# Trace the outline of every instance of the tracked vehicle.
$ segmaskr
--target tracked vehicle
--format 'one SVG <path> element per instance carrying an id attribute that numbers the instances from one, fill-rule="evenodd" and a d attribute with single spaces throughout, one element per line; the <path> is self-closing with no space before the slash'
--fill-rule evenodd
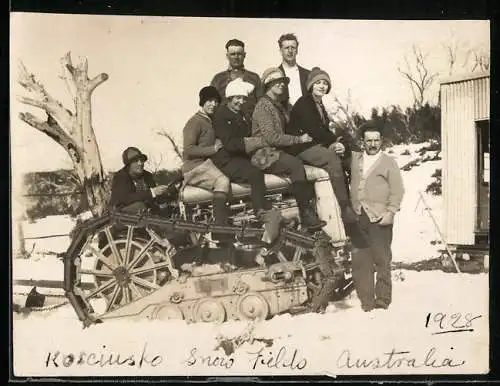
<path id="1" fill-rule="evenodd" d="M 71 243 L 66 253 L 64 282 L 66 295 L 78 316 L 85 326 L 117 318 L 182 319 L 188 322 L 211 322 L 220 323 L 227 320 L 247 320 L 264 319 L 280 313 L 321 312 L 331 300 L 341 298 L 352 288 L 349 264 L 349 243 L 340 220 L 340 212 L 334 196 L 323 195 L 324 189 L 332 189 L 327 174 L 323 169 L 306 166 L 306 174 L 315 184 L 318 213 L 327 223 L 321 232 L 309 233 L 294 220 L 298 212 L 295 200 L 287 194 L 291 180 L 273 175 L 265 175 L 268 198 L 286 221 L 280 228 L 278 236 L 269 242 L 264 241 L 266 230 L 254 217 L 249 200 L 250 187 L 232 183 L 231 224 L 226 226 L 215 225 L 212 220 L 211 192 L 196 187 L 175 185 L 176 197 L 163 205 L 167 207 L 168 216 L 146 213 L 131 214 L 120 212 L 110 212 L 100 217 L 87 220 L 74 229 Z M 212 233 L 225 234 L 232 239 L 234 248 L 223 248 L 211 239 Z"/>

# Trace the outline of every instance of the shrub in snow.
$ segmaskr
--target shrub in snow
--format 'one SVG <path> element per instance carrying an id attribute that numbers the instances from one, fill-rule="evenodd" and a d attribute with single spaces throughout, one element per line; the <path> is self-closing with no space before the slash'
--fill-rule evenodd
<path id="1" fill-rule="evenodd" d="M 429 193 L 433 195 L 442 195 L 442 170 L 437 168 L 431 177 L 435 180 L 428 185 L 426 189 L 426 193 Z"/>

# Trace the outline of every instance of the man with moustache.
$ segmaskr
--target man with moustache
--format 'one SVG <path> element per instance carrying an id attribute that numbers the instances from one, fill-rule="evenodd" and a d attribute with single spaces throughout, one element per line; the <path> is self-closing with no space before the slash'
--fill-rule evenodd
<path id="1" fill-rule="evenodd" d="M 391 263 L 392 259 L 391 242 L 392 244 L 394 216 L 399 210 L 405 191 L 400 170 L 395 160 L 381 150 L 382 142 L 382 130 L 375 121 L 368 121 L 358 129 L 363 142 L 364 152 L 352 152 L 351 165 L 351 199 L 353 208 L 359 216 L 358 227 L 362 235 L 362 242 L 353 242 L 352 261 L 352 276 L 363 311 L 368 312 L 375 308 L 388 309 L 392 299 Z"/>
<path id="2" fill-rule="evenodd" d="M 282 99 L 285 105 L 291 108 L 300 97 L 307 94 L 307 80 L 310 70 L 298 65 L 296 60 L 297 58 L 299 42 L 296 36 L 291 33 L 287 33 L 280 36 L 278 43 L 282 58 L 282 62 L 279 67 L 290 80 Z"/>
<path id="3" fill-rule="evenodd" d="M 229 66 L 227 70 L 217 73 L 213 78 L 211 82 L 211 86 L 214 86 L 222 97 L 222 102 L 225 102 L 225 90 L 230 81 L 239 78 L 246 82 L 251 83 L 254 87 L 252 91 L 248 96 L 243 108 L 244 111 L 250 119 L 256 102 L 262 94 L 261 82 L 259 76 L 254 72 L 247 70 L 244 66 L 244 62 L 246 55 L 244 42 L 237 39 L 231 39 L 225 44 L 226 52 L 226 56 L 228 60 Z"/>

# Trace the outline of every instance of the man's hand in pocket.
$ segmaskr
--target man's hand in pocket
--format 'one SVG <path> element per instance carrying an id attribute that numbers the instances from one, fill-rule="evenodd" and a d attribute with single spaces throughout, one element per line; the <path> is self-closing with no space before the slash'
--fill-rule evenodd
<path id="1" fill-rule="evenodd" d="M 394 218 L 394 213 L 392 212 L 386 212 L 382 218 L 379 222 L 379 225 L 384 226 L 390 225 L 393 224 Z"/>

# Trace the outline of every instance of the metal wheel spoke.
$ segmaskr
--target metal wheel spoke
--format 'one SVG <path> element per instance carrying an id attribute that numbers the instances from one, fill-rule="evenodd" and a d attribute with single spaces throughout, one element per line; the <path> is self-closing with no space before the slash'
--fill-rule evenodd
<path id="1" fill-rule="evenodd" d="M 124 303 L 125 305 L 129 303 L 130 303 L 130 295 L 128 286 L 122 288 L 122 292 L 124 295 Z"/>
<path id="2" fill-rule="evenodd" d="M 169 268 L 171 263 L 167 262 L 162 262 L 150 266 L 146 266 L 138 268 L 132 269 L 129 274 L 135 274 L 135 275 L 153 271 L 156 270 L 164 268 Z"/>
<path id="3" fill-rule="evenodd" d="M 109 289 L 112 285 L 117 284 L 116 280 L 117 279 L 113 278 L 101 286 L 96 289 L 86 296 L 86 300 L 87 300 L 101 293 L 107 289 Z"/>
<path id="4" fill-rule="evenodd" d="M 140 260 L 151 246 L 152 246 L 155 241 L 156 240 L 150 239 L 148 242 L 139 253 L 130 263 L 127 267 L 132 270 L 135 266 Z"/>
<path id="5" fill-rule="evenodd" d="M 112 277 L 114 273 L 110 272 L 105 272 L 93 269 L 80 269 L 79 272 L 81 275 L 85 275 L 85 274 L 97 276 L 102 277 Z"/>
<path id="6" fill-rule="evenodd" d="M 132 281 L 141 286 L 150 289 L 155 290 L 159 288 L 160 288 L 157 284 L 149 282 L 148 281 L 138 277 L 134 276 L 131 277 Z"/>
<path id="7" fill-rule="evenodd" d="M 139 299 L 143 296 L 137 287 L 135 283 L 131 282 L 129 283 L 131 290 L 131 291 L 134 295 L 135 293 L 136 299 L 140 298 Z M 134 298 L 133 300 L 135 300 Z"/>
<path id="8" fill-rule="evenodd" d="M 114 290 L 113 291 L 111 298 L 108 305 L 107 304 L 106 312 L 109 312 L 114 304 L 115 304 L 119 293 L 121 288 L 119 285 L 116 285 Z"/>
<path id="9" fill-rule="evenodd" d="M 277 254 L 278 260 L 281 262 L 286 262 L 288 261 L 284 255 L 281 251 L 278 251 Z"/>
<path id="10" fill-rule="evenodd" d="M 299 246 L 295 249 L 294 255 L 292 261 L 297 262 L 295 261 L 299 261 L 301 256 L 303 252 L 303 248 Z"/>
<path id="11" fill-rule="evenodd" d="M 113 238 L 109 227 L 107 227 L 104 229 L 107 239 L 108 239 L 108 243 L 116 259 L 117 265 L 121 265 L 123 261 L 123 259 L 120 253 L 117 248 Z"/>
<path id="12" fill-rule="evenodd" d="M 125 266 L 127 266 L 130 256 L 130 249 L 132 242 L 133 234 L 134 230 L 134 226 L 128 226 L 127 235 L 126 246 L 125 251 L 125 255 L 122 262 Z"/>
<path id="13" fill-rule="evenodd" d="M 104 264 L 110 271 L 114 271 L 115 268 L 116 270 L 116 266 L 111 262 L 107 262 L 108 258 L 102 254 L 99 250 L 95 249 L 94 247 L 89 245 L 88 248 L 96 257 L 96 258 Z"/>

